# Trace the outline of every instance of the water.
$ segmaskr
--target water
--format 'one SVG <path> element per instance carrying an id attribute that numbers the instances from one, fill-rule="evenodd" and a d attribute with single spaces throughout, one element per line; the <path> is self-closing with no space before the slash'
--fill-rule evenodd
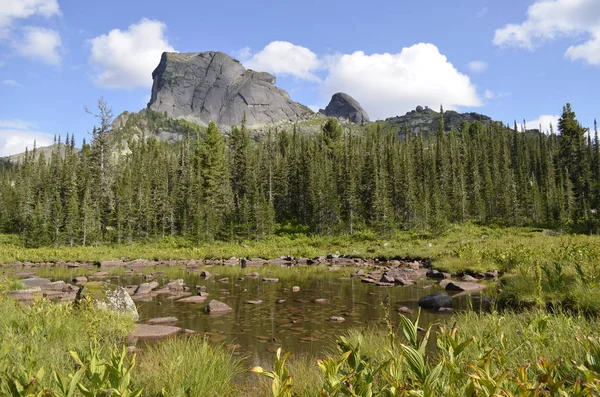
<path id="1" fill-rule="evenodd" d="M 174 316 L 179 320 L 176 326 L 195 331 L 213 341 L 235 349 L 236 354 L 247 356 L 249 363 L 253 365 L 272 361 L 273 353 L 280 347 L 295 354 L 318 356 L 332 348 L 336 337 L 351 328 L 361 329 L 384 326 L 384 308 L 381 303 L 387 301 L 391 309 L 391 321 L 397 325 L 399 314 L 396 309 L 404 305 L 414 311 L 408 316 L 414 319 L 418 315 L 418 298 L 441 289 L 431 281 L 426 279 L 413 286 L 378 287 L 372 284 L 362 283 L 359 278 L 350 278 L 351 269 L 334 272 L 325 271 L 309 275 L 302 275 L 302 269 L 269 275 L 265 268 L 233 270 L 217 267 L 208 269 L 212 273 L 226 272 L 229 280 L 225 283 L 218 280 L 226 275 L 215 275 L 208 279 L 201 278 L 199 271 L 190 271 L 184 267 L 169 269 L 166 273 L 156 272 L 156 280 L 162 285 L 169 281 L 182 278 L 192 294 L 197 292 L 196 286 L 205 286 L 209 295 L 207 300 L 216 299 L 229 305 L 234 311 L 220 316 L 211 315 L 204 313 L 205 303 L 188 303 L 178 302 L 167 295 L 159 295 L 146 302 L 136 301 L 141 323 L 153 318 Z M 75 276 L 82 274 L 82 269 L 57 268 L 53 277 L 53 269 L 38 270 L 38 275 L 68 282 Z M 146 281 L 140 272 L 120 269 L 121 276 L 112 278 L 111 282 L 124 286 L 136 285 Z M 449 314 L 423 311 L 420 325 L 424 327 Z M 280 276 L 280 283 L 262 282 L 262 277 Z M 244 276 L 253 271 L 261 272 L 261 277 L 252 279 Z M 345 318 L 344 322 L 329 322 L 332 315 Z M 249 300 L 263 300 L 257 305 L 248 304 Z M 292 292 L 292 286 L 300 286 L 300 292 Z M 315 303 L 315 299 L 326 299 L 325 303 Z M 458 299 L 458 307 L 466 303 Z M 158 269 L 144 269 L 145 273 Z"/>

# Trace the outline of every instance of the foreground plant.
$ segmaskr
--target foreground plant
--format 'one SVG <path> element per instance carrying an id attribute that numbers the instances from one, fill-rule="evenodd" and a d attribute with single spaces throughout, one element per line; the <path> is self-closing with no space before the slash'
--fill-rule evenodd
<path id="1" fill-rule="evenodd" d="M 287 352 L 282 355 L 282 350 L 280 347 L 276 353 L 276 358 L 273 372 L 269 371 L 259 366 L 256 366 L 250 369 L 250 372 L 256 373 L 272 380 L 272 392 L 274 397 L 292 397 L 293 379 L 288 370 L 285 364 L 288 357 L 291 353 Z"/>

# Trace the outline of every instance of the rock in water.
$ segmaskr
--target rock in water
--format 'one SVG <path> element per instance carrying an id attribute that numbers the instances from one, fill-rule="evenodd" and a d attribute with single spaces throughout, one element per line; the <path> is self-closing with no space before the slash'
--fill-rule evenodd
<path id="1" fill-rule="evenodd" d="M 233 310 L 233 309 L 226 304 L 222 302 L 215 300 L 211 300 L 205 309 L 205 312 L 211 314 L 220 314 L 229 312 Z"/>
<path id="2" fill-rule="evenodd" d="M 139 315 L 134 302 L 131 297 L 124 288 L 104 282 L 88 282 L 78 290 L 76 297 L 76 301 L 89 298 L 96 307 L 105 310 L 112 310 L 124 314 L 130 315 L 135 321 L 139 321 Z"/>
<path id="3" fill-rule="evenodd" d="M 452 298 L 444 293 L 438 292 L 422 297 L 418 302 L 418 306 L 428 309 L 438 310 L 441 308 L 452 308 Z"/>
<path id="4" fill-rule="evenodd" d="M 155 111 L 166 112 L 170 117 L 181 118 L 206 126 L 211 120 L 223 127 L 240 124 L 245 112 L 247 119 L 247 125 L 258 127 L 286 121 L 296 121 L 309 115 L 310 110 L 291 100 L 287 92 L 275 86 L 275 77 L 267 73 L 248 70 L 237 60 L 221 52 L 204 52 L 200 53 L 163 53 L 159 64 L 153 73 L 152 95 L 147 108 Z"/>
<path id="5" fill-rule="evenodd" d="M 349 95 L 341 92 L 333 95 L 331 101 L 324 110 L 319 111 L 329 117 L 343 118 L 358 124 L 365 124 L 369 122 L 369 117 L 365 110 L 361 106 L 358 101 L 357 101 Z"/>

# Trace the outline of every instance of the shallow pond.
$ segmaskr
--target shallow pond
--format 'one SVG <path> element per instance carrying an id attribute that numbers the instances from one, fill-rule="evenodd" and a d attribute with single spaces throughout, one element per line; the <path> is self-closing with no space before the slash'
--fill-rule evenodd
<path id="1" fill-rule="evenodd" d="M 414 311 L 408 317 L 417 318 L 419 298 L 441 289 L 430 280 L 424 279 L 412 286 L 381 287 L 350 277 L 355 269 L 345 268 L 332 272 L 326 269 L 316 272 L 300 268 L 284 269 L 251 268 L 245 269 L 217 266 L 205 269 L 214 274 L 206 280 L 200 274 L 201 268 L 191 271 L 185 267 L 164 269 L 156 268 L 146 268 L 139 270 L 111 269 L 111 282 L 126 287 L 146 282 L 144 274 L 153 273 L 157 282 L 161 285 L 176 279 L 183 279 L 191 294 L 196 294 L 198 288 L 204 286 L 209 294 L 207 302 L 213 298 L 229 305 L 234 311 L 218 316 L 206 314 L 204 310 L 206 303 L 185 303 L 166 295 L 155 296 L 146 301 L 136 300 L 141 324 L 152 318 L 174 316 L 179 320 L 176 326 L 196 331 L 216 343 L 221 343 L 235 349 L 237 354 L 248 356 L 249 363 L 257 364 L 272 360 L 273 354 L 279 346 L 296 354 L 318 355 L 326 349 L 331 349 L 336 336 L 351 328 L 364 328 L 384 325 L 384 308 L 381 302 L 389 302 L 392 323 L 397 324 L 399 315 L 396 309 L 404 305 Z M 91 269 L 46 268 L 34 270 L 37 275 L 71 283 L 72 277 L 93 273 Z M 449 313 L 424 311 L 421 315 L 421 325 L 425 327 Z M 468 301 L 464 298 L 456 298 L 455 307 L 466 307 Z M 262 277 L 278 277 L 281 281 L 272 283 L 262 281 Z M 330 322 L 332 316 L 344 317 L 344 322 Z M 260 278 L 246 277 L 250 272 L 260 272 Z M 261 304 L 249 304 L 248 301 L 262 300 Z M 299 291 L 293 292 L 294 285 L 300 287 Z"/>

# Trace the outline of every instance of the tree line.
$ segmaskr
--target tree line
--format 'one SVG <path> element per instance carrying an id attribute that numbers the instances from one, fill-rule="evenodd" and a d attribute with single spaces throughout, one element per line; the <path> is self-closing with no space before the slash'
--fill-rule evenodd
<path id="1" fill-rule="evenodd" d="M 386 235 L 397 230 L 419 229 L 441 234 L 450 223 L 473 222 L 507 225 L 533 225 L 579 232 L 597 232 L 600 218 L 596 211 L 600 202 L 600 149 L 596 125 L 592 134 L 580 125 L 569 103 L 564 108 L 556 132 L 522 131 L 502 124 L 463 123 L 458 130 L 445 131 L 442 118 L 437 134 L 407 133 L 403 136 L 382 132 L 379 123 L 364 127 L 340 124 L 336 119 L 326 119 L 317 134 L 304 134 L 299 126 L 288 129 L 274 129 L 259 138 L 253 138 L 244 121 L 225 136 L 213 122 L 205 130 L 187 124 L 179 143 L 167 143 L 142 133 L 125 139 L 110 127 L 112 115 L 104 102 L 100 100 L 98 124 L 90 139 L 77 151 L 73 135 L 56 145 L 50 157 L 29 150 L 18 164 L 0 163 L 0 229 L 6 233 L 18 233 L 27 246 L 64 245 L 88 245 L 109 242 L 123 243 L 167 236 L 181 236 L 200 243 L 218 240 L 263 239 L 284 225 L 319 234 L 348 234 L 367 229 Z M 148 112 L 145 127 L 165 116 Z"/>

